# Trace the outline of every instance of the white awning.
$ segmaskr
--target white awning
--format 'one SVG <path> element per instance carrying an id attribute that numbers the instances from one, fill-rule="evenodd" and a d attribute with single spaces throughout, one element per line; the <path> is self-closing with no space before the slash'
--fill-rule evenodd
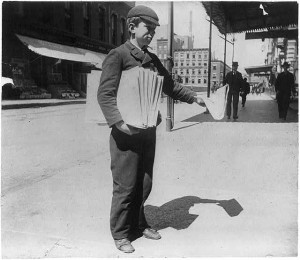
<path id="1" fill-rule="evenodd" d="M 85 62 L 94 64 L 98 68 L 102 68 L 102 63 L 106 56 L 105 54 L 99 53 L 84 49 L 50 42 L 42 40 L 16 34 L 22 43 L 28 47 L 32 51 L 41 55 L 54 58 L 67 60 L 81 62 Z"/>

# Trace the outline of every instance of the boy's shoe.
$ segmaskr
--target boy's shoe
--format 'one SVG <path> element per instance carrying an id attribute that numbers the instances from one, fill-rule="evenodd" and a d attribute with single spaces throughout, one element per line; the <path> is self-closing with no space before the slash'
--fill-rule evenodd
<path id="1" fill-rule="evenodd" d="M 123 252 L 126 253 L 133 253 L 135 250 L 133 246 L 132 246 L 130 241 L 126 238 L 118 240 L 115 240 L 115 244 L 117 248 L 118 249 Z"/>
<path id="2" fill-rule="evenodd" d="M 146 238 L 150 239 L 157 240 L 161 239 L 161 235 L 155 230 L 150 228 L 146 228 L 143 232 L 143 236 Z"/>

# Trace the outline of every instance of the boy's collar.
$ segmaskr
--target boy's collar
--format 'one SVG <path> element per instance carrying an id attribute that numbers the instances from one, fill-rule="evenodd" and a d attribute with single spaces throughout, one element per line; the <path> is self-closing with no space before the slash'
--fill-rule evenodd
<path id="1" fill-rule="evenodd" d="M 150 62 L 152 59 L 148 53 L 145 54 L 141 49 L 136 46 L 129 40 L 124 44 L 130 49 L 131 54 L 136 58 L 142 61 L 142 65 L 143 64 Z"/>

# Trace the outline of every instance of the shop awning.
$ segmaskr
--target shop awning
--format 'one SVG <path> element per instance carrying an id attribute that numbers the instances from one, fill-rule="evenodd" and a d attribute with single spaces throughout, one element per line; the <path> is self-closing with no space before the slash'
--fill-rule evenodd
<path id="1" fill-rule="evenodd" d="M 55 43 L 42 40 L 16 34 L 20 41 L 30 49 L 34 52 L 44 56 L 60 59 L 73 61 L 90 63 L 94 65 L 98 68 L 101 68 L 106 55 L 102 53 L 99 53 L 84 49 Z"/>
<path id="2" fill-rule="evenodd" d="M 289 26 L 295 28 L 298 24 L 298 5 L 297 1 L 268 1 L 270 2 L 263 1 L 259 2 L 253 1 L 204 1 L 202 2 L 207 14 L 212 16 L 213 23 L 217 26 L 219 32 L 223 34 L 228 33 L 252 32 L 264 29 L 271 30 L 284 29 Z"/>
<path id="3" fill-rule="evenodd" d="M 273 65 L 260 65 L 262 66 L 258 66 L 246 67 L 245 70 L 247 73 L 247 74 L 258 73 L 267 73 L 272 71 Z"/>

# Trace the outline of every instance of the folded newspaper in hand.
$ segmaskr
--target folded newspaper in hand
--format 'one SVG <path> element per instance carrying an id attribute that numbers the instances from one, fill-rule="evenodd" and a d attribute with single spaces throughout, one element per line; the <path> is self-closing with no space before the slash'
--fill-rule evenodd
<path id="1" fill-rule="evenodd" d="M 210 94 L 210 97 L 207 97 L 207 93 L 201 93 L 196 96 L 200 97 L 204 102 L 207 108 L 212 116 L 215 120 L 219 120 L 223 119 L 225 112 L 226 108 L 226 104 L 228 92 L 228 86 L 227 84 L 222 87 L 218 88 L 216 92 Z"/>
<path id="2" fill-rule="evenodd" d="M 122 72 L 117 95 L 117 105 L 123 119 L 126 124 L 139 128 L 145 129 L 146 128 L 156 126 L 157 118 L 158 115 L 159 99 L 161 95 L 163 82 L 163 76 L 158 76 L 158 73 L 141 67 L 136 67 Z"/>

